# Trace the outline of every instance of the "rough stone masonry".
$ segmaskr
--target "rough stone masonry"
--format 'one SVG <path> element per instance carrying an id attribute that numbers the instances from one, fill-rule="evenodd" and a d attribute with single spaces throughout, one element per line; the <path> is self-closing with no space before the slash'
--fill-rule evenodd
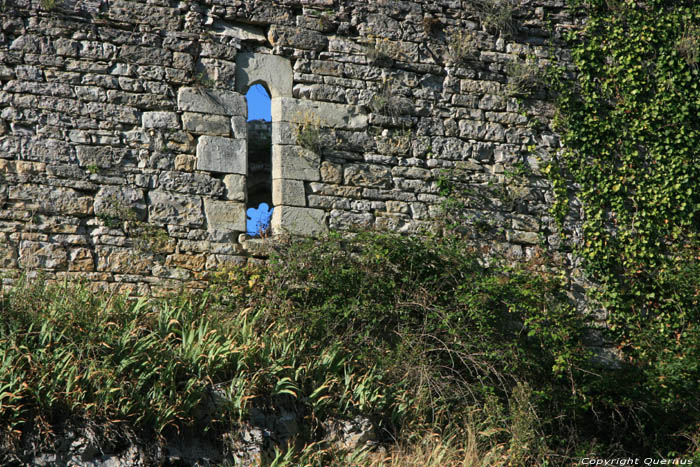
<path id="1" fill-rule="evenodd" d="M 536 247 L 558 249 L 557 229 L 547 210 L 553 196 L 539 164 L 558 149 L 558 139 L 548 126 L 552 115 L 551 97 L 541 82 L 541 70 L 552 62 L 569 62 L 561 40 L 562 31 L 576 25 L 560 0 L 483 1 L 469 0 L 55 0 L 6 0 L 2 6 L 0 41 L 0 272 L 6 285 L 21 272 L 45 274 L 49 279 L 86 278 L 96 285 L 147 294 L 185 287 L 202 287 L 211 271 L 256 260 L 265 253 L 260 240 L 246 238 L 247 181 L 249 176 L 246 90 L 260 82 L 272 96 L 270 195 L 274 206 L 273 233 L 315 236 L 331 230 L 379 228 L 414 233 L 430 228 L 441 214 L 446 183 L 455 182 L 468 191 L 468 228 L 476 241 L 515 257 L 531 255 Z"/>

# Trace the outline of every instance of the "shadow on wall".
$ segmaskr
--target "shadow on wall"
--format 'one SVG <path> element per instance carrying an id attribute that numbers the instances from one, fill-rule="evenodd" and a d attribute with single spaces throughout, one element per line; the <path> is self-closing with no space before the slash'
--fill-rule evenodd
<path id="1" fill-rule="evenodd" d="M 251 236 L 264 236 L 269 230 L 273 210 L 272 205 L 272 178 L 271 155 L 271 103 L 270 96 L 264 87 L 259 84 L 252 85 L 246 94 L 248 106 L 248 145 L 249 151 L 248 160 L 247 197 L 248 202 L 247 217 L 247 234 Z"/>

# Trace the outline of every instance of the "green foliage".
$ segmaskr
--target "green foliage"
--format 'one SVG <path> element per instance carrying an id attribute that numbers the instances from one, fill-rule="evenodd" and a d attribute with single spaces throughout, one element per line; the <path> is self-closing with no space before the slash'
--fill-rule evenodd
<path id="1" fill-rule="evenodd" d="M 57 6 L 56 1 L 57 0 L 40 0 L 41 7 L 45 10 L 48 11 L 52 11 Z"/>
<path id="2" fill-rule="evenodd" d="M 573 58 L 578 73 L 574 83 L 563 83 L 560 105 L 559 127 L 567 150 L 560 157 L 560 165 L 547 167 L 555 184 L 558 201 L 554 212 L 561 217 L 568 211 L 564 182 L 567 177 L 580 188 L 575 194 L 583 205 L 583 240 L 577 248 L 591 277 L 600 284 L 593 297 L 607 311 L 609 328 L 628 367 L 630 379 L 636 387 L 616 402 L 622 412 L 635 413 L 636 423 L 651 431 L 665 432 L 656 422 L 674 411 L 691 424 L 700 420 L 700 400 L 695 389 L 700 378 L 700 259 L 700 189 L 700 76 L 696 67 L 699 12 L 694 2 L 646 1 L 643 5 L 627 0 L 611 2 L 588 1 L 587 22 L 580 34 L 572 36 Z M 646 403 L 646 415 L 634 410 Z"/>

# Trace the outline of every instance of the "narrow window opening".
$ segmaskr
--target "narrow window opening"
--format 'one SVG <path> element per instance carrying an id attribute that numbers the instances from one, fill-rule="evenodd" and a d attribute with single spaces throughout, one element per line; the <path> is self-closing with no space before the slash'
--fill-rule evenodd
<path id="1" fill-rule="evenodd" d="M 246 96 L 248 107 L 248 148 L 247 207 L 247 233 L 251 236 L 264 236 L 269 232 L 272 213 L 272 186 L 271 101 L 269 93 L 261 84 L 255 84 L 249 88 Z"/>

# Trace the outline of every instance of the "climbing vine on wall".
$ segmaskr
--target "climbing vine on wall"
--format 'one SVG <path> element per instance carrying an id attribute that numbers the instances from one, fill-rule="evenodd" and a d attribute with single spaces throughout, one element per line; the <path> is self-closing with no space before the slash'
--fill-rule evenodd
<path id="1" fill-rule="evenodd" d="M 560 167 L 551 171 L 556 186 L 561 187 L 562 173 L 571 178 L 583 207 L 583 240 L 577 247 L 589 273 L 600 285 L 597 297 L 609 314 L 608 323 L 629 362 L 648 368 L 647 387 L 679 400 L 680 392 L 691 391 L 700 369 L 700 329 L 700 239 L 700 74 L 697 63 L 700 46 L 700 11 L 693 1 L 635 0 L 590 0 L 577 6 L 586 10 L 586 26 L 571 35 L 577 77 L 561 95 L 559 125 L 566 150 L 559 158 Z M 566 196 L 559 196 L 554 212 L 565 213 Z"/>

